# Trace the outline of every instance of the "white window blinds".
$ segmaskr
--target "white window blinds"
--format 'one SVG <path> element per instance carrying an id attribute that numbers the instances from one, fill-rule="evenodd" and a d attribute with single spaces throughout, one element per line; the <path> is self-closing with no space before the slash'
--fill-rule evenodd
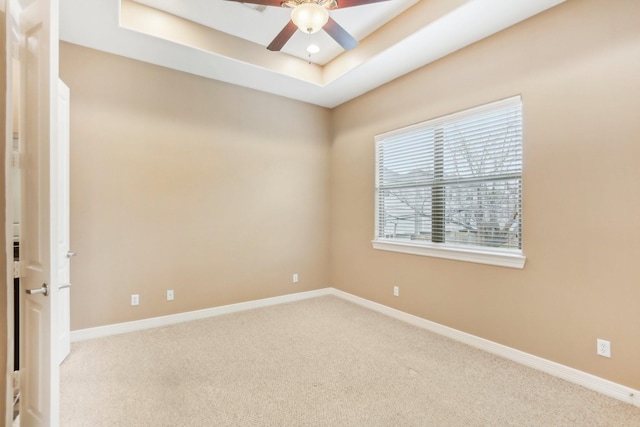
<path id="1" fill-rule="evenodd" d="M 520 96 L 507 99 L 376 136 L 376 240 L 410 241 L 414 244 L 484 248 L 521 253 L 522 201 L 522 117 Z"/>

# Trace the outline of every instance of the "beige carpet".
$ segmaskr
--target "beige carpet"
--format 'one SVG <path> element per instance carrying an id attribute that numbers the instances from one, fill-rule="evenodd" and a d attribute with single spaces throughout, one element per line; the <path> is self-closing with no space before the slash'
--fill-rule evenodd
<path id="1" fill-rule="evenodd" d="M 61 369 L 61 426 L 640 426 L 640 409 L 561 380 L 329 296 L 133 333 L 76 343 Z"/>

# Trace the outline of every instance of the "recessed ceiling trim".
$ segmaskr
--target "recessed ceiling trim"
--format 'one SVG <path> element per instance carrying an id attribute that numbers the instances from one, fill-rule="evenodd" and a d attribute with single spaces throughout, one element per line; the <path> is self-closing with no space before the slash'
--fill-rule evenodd
<path id="1" fill-rule="evenodd" d="M 164 16 L 158 22 L 134 23 L 121 13 L 121 1 L 87 0 L 60 0 L 60 36 L 61 40 L 201 76 L 247 87 L 330 108 L 341 104 L 413 70 L 558 4 L 565 0 L 530 0 L 526 2 L 506 0 L 432 0 L 419 2 L 363 41 L 358 47 L 321 67 L 287 55 L 267 51 L 261 46 L 149 7 L 129 0 L 122 0 L 122 12 L 126 14 L 129 7 L 149 8 Z"/>
<path id="2" fill-rule="evenodd" d="M 156 9 L 131 0 L 121 0 L 120 17 L 120 26 L 124 29 L 135 31 L 143 35 L 149 36 L 180 44 L 186 48 L 196 49 L 215 55 L 253 65 L 260 68 L 292 77 L 319 86 L 322 82 L 322 67 L 287 55 L 275 55 L 259 45 Z"/>

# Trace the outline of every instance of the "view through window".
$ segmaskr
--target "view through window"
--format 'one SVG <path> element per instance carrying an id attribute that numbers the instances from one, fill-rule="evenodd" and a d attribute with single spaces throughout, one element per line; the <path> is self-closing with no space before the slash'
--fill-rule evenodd
<path id="1" fill-rule="evenodd" d="M 522 253 L 522 106 L 520 96 L 500 101 L 425 122 L 376 137 L 376 241 L 410 242 L 414 244 Z"/>

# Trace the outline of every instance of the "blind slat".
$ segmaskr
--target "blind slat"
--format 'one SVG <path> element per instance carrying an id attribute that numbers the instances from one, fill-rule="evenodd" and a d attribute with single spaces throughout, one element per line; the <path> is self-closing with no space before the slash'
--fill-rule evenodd
<path id="1" fill-rule="evenodd" d="M 376 137 L 377 238 L 434 242 L 459 246 L 478 246 L 521 251 L 522 182 L 522 110 L 520 97 L 516 97 L 415 125 Z"/>

